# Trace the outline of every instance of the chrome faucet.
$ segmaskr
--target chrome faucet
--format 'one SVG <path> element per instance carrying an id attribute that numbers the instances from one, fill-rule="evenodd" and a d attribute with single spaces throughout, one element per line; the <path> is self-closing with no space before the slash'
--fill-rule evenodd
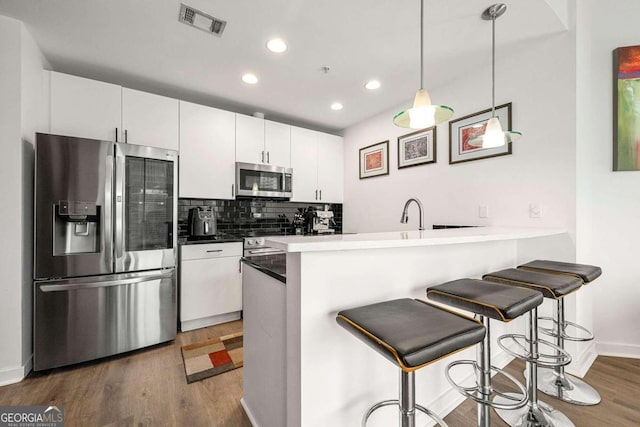
<path id="1" fill-rule="evenodd" d="M 402 214 L 401 221 L 399 222 L 406 224 L 408 221 L 408 208 L 412 201 L 416 203 L 418 207 L 419 211 L 419 230 L 424 230 L 424 220 L 423 207 L 421 202 L 416 198 L 409 198 L 405 204 Z"/>

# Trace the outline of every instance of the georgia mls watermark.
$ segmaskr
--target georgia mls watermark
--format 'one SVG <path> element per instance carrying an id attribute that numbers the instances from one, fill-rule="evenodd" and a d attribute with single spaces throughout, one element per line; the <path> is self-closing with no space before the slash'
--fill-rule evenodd
<path id="1" fill-rule="evenodd" d="M 0 406 L 0 427 L 64 427 L 64 416 L 63 407 L 59 406 Z"/>

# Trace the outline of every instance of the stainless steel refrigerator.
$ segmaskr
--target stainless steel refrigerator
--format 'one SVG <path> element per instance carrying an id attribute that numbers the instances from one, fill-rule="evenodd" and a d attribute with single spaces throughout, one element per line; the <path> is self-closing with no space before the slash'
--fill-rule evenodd
<path id="1" fill-rule="evenodd" d="M 38 133 L 36 140 L 34 299 L 34 370 L 48 369 L 121 353 L 174 339 L 177 331 L 176 279 L 177 239 L 177 152 L 150 147 Z"/>

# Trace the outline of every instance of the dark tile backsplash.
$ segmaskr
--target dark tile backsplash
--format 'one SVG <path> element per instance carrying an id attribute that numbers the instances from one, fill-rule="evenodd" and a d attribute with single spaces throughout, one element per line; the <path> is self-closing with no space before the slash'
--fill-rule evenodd
<path id="1" fill-rule="evenodd" d="M 293 234 L 292 226 L 294 215 L 301 208 L 306 210 L 310 205 L 319 210 L 324 210 L 325 204 L 304 203 L 274 200 L 256 199 L 225 200 L 182 199 L 178 200 L 178 223 L 179 237 L 188 237 L 188 213 L 190 208 L 200 206 L 212 206 L 216 214 L 218 231 L 227 233 L 244 232 L 255 230 L 262 233 L 285 234 Z M 334 219 L 336 223 L 336 232 L 340 233 L 342 229 L 342 204 L 328 204 L 330 210 L 334 211 Z"/>

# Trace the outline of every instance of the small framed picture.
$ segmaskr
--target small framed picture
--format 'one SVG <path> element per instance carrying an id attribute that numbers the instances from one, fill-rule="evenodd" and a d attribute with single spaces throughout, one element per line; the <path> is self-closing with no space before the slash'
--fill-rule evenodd
<path id="1" fill-rule="evenodd" d="M 436 126 L 425 129 L 398 137 L 398 169 L 432 163 L 436 162 Z"/>
<path id="2" fill-rule="evenodd" d="M 499 156 L 507 155 L 512 153 L 512 144 L 510 143 L 499 147 L 489 148 L 475 147 L 469 144 L 470 139 L 484 134 L 487 122 L 492 116 L 491 109 L 487 109 L 449 122 L 449 152 L 450 150 L 449 164 L 458 163 Z M 495 113 L 498 118 L 504 130 L 511 130 L 511 103 L 495 106 Z"/>
<path id="3" fill-rule="evenodd" d="M 360 179 L 369 178 L 389 174 L 389 140 L 382 142 L 359 149 L 359 175 Z"/>

